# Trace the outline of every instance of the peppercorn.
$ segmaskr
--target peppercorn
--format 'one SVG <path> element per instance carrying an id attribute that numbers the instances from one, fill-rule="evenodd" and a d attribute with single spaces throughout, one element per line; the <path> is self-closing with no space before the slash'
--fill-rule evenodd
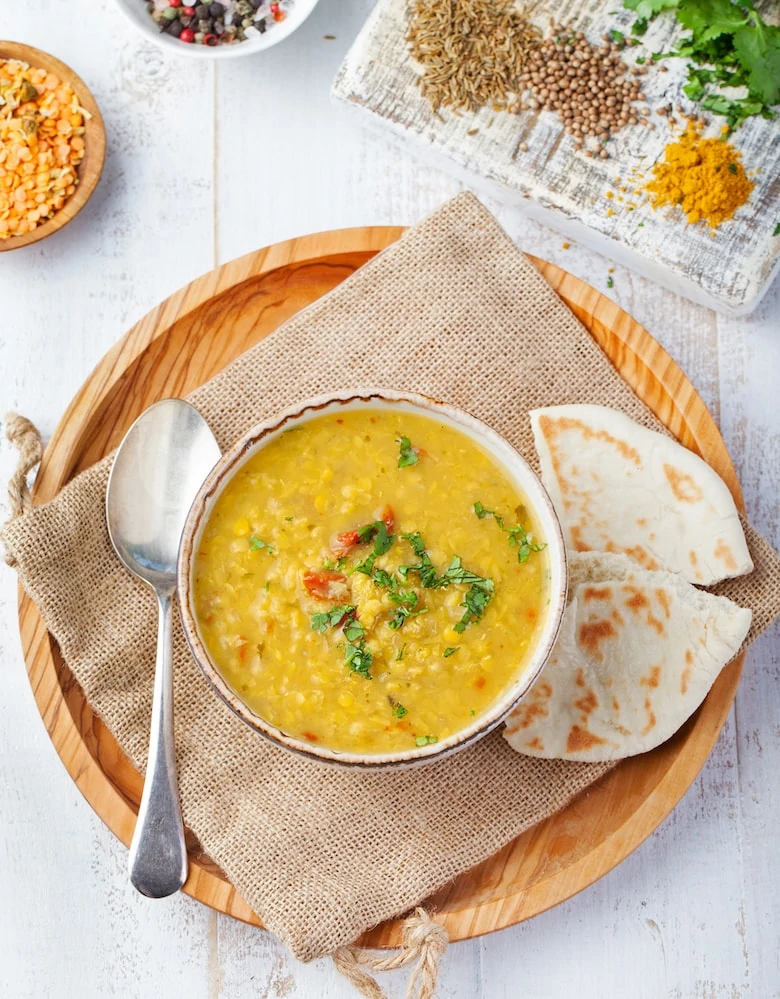
<path id="1" fill-rule="evenodd" d="M 206 4 L 198 4 L 195 8 L 195 14 L 198 19 L 208 18 L 209 14 L 209 6 Z"/>
<path id="2" fill-rule="evenodd" d="M 195 32 L 191 28 L 187 27 L 182 30 L 179 36 L 180 41 L 187 43 L 193 43 L 195 40 Z"/>
<path id="3" fill-rule="evenodd" d="M 182 4 L 182 0 L 168 0 L 169 6 L 169 7 L 173 8 L 177 8 L 181 6 Z"/>
<path id="4" fill-rule="evenodd" d="M 161 12 L 164 20 L 171 21 L 176 20 L 179 16 L 179 12 L 175 7 L 170 6 Z"/>
<path id="5" fill-rule="evenodd" d="M 182 9 L 183 14 L 189 18 L 194 17 L 195 13 L 195 8 L 192 6 L 184 6 Z"/>
<path id="6" fill-rule="evenodd" d="M 260 19 L 256 21 L 255 20 L 254 25 L 255 29 L 261 34 L 265 34 L 267 27 L 265 19 Z"/>
<path id="7" fill-rule="evenodd" d="M 166 32 L 174 37 L 179 38 L 185 28 L 180 19 L 170 22 Z"/>
<path id="8" fill-rule="evenodd" d="M 212 46 L 217 45 L 219 40 L 216 34 L 211 33 L 207 33 L 204 37 L 203 41 L 205 45 Z"/>
<path id="9" fill-rule="evenodd" d="M 225 8 L 223 4 L 219 2 L 214 2 L 209 5 L 209 13 L 212 18 L 222 18 L 225 12 Z"/>
<path id="10" fill-rule="evenodd" d="M 211 32 L 213 28 L 213 21 L 209 18 L 200 18 L 197 23 L 197 28 L 200 33 L 206 34 Z"/>

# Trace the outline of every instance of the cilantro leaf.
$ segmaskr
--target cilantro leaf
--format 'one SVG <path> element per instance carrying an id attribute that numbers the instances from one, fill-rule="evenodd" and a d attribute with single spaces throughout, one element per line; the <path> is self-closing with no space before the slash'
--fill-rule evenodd
<path id="1" fill-rule="evenodd" d="M 763 26 L 759 19 L 757 26 L 741 27 L 734 33 L 734 48 L 746 70 L 747 82 L 751 94 L 767 105 L 774 105 L 780 102 L 780 27 L 772 26 Z"/>
<path id="2" fill-rule="evenodd" d="M 395 442 L 399 444 L 400 453 L 397 464 L 399 468 L 407 467 L 416 464 L 419 460 L 419 455 L 417 450 L 413 448 L 409 437 L 402 436 Z"/>
<path id="3" fill-rule="evenodd" d="M 367 679 L 372 679 L 370 672 L 373 659 L 372 653 L 365 645 L 365 643 L 355 644 L 347 642 L 345 648 L 346 664 L 351 671 L 360 675 Z"/>
<path id="4" fill-rule="evenodd" d="M 346 619 L 356 620 L 352 616 L 356 613 L 356 609 L 355 605 L 343 604 L 333 607 L 328 611 L 312 615 L 311 622 L 312 629 L 320 633 L 324 633 L 330 627 L 337 627 Z"/>
<path id="5" fill-rule="evenodd" d="M 444 650 L 443 655 L 446 658 L 448 658 L 455 654 L 458 651 L 459 647 L 449 647 Z"/>
<path id="6" fill-rule="evenodd" d="M 778 222 L 775 226 L 773 232 L 773 236 L 776 237 L 780 234 L 780 222 Z"/>
<path id="7" fill-rule="evenodd" d="M 680 0 L 624 0 L 624 8 L 634 11 L 638 17 L 646 19 L 651 19 L 664 10 L 674 8 L 679 5 Z"/>
<path id="8" fill-rule="evenodd" d="M 250 550 L 256 551 L 259 550 L 265 550 L 270 554 L 274 554 L 275 550 L 273 546 L 265 541 L 256 536 L 252 535 L 250 538 Z"/>
<path id="9" fill-rule="evenodd" d="M 396 701 L 392 706 L 392 712 L 395 717 L 399 719 L 405 717 L 409 710 L 401 704 Z"/>
<path id="10" fill-rule="evenodd" d="M 429 735 L 426 736 L 419 736 L 415 738 L 415 742 L 416 746 L 421 747 L 426 745 L 438 743 L 437 737 Z"/>

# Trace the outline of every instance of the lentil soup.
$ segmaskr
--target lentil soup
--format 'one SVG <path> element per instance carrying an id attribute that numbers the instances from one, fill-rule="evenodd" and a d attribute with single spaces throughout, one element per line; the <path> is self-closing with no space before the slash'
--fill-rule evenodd
<path id="1" fill-rule="evenodd" d="M 329 411 L 292 425 L 244 461 L 217 497 L 195 544 L 191 577 L 192 601 L 202 642 L 222 678 L 254 713 L 294 738 L 335 751 L 370 755 L 401 752 L 441 741 L 475 723 L 521 675 L 534 652 L 549 604 L 549 560 L 532 511 L 506 471 L 467 434 L 432 416 L 380 406 Z"/>

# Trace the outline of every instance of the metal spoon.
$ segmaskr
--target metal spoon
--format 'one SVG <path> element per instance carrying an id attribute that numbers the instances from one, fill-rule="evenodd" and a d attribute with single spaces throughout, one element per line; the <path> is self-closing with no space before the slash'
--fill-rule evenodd
<path id="1" fill-rule="evenodd" d="M 148 762 L 142 798 L 129 855 L 129 871 L 132 884 L 147 897 L 160 898 L 172 894 L 184 884 L 187 874 L 187 857 L 177 784 L 173 719 L 172 605 L 175 596 L 178 549 L 185 520 L 199 487 L 221 455 L 213 434 L 196 409 L 180 399 L 166 399 L 151 406 L 132 424 L 117 453 L 107 487 L 106 511 L 108 530 L 113 546 L 126 569 L 153 587 L 159 602 L 157 653 Z"/>

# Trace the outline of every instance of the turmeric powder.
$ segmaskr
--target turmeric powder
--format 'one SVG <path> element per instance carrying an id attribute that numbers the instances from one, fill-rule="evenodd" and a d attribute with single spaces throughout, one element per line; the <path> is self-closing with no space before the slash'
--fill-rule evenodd
<path id="1" fill-rule="evenodd" d="M 653 167 L 653 178 L 645 186 L 654 208 L 670 205 L 680 205 L 692 225 L 703 220 L 714 230 L 722 222 L 731 218 L 737 209 L 747 202 L 754 185 L 745 172 L 739 152 L 723 138 L 702 138 L 700 126 L 690 122 L 681 136 L 666 146 L 664 160 Z"/>

